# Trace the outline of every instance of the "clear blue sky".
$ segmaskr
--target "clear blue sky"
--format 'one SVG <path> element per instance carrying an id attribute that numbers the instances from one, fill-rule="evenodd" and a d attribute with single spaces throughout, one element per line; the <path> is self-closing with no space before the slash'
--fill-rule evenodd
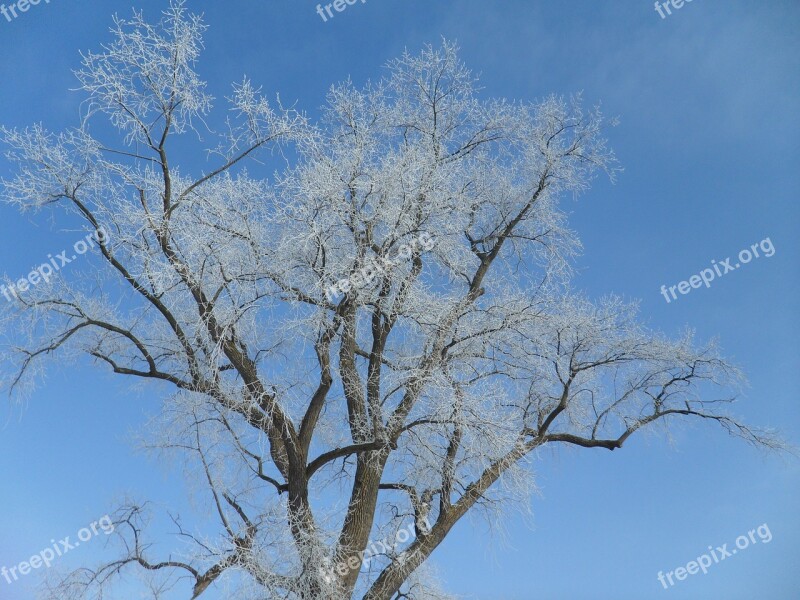
<path id="1" fill-rule="evenodd" d="M 200 70 L 218 99 L 229 93 L 229 84 L 247 74 L 258 84 L 315 115 L 329 85 L 351 75 L 357 84 L 379 76 L 385 61 L 445 36 L 460 42 L 463 60 L 482 76 L 483 94 L 526 100 L 583 90 L 587 102 L 602 101 L 606 114 L 619 115 L 622 125 L 610 131 L 610 141 L 625 169 L 615 186 L 602 180 L 578 201 L 566 200 L 572 223 L 585 245 L 575 286 L 594 297 L 613 292 L 641 300 L 642 317 L 653 327 L 674 334 L 689 324 L 702 340 L 718 336 L 725 352 L 746 370 L 751 384 L 735 411 L 752 424 L 780 427 L 795 445 L 800 439 L 799 317 L 800 109 L 800 5 L 795 0 L 743 1 L 695 0 L 662 20 L 649 0 L 570 0 L 366 0 L 324 23 L 308 0 L 189 0 L 190 7 L 204 12 L 210 28 Z M 762 455 L 713 428 L 696 426 L 678 432 L 671 444 L 657 437 L 632 438 L 622 451 L 584 450 L 543 453 L 535 464 L 541 495 L 533 500 L 533 526 L 509 517 L 504 535 L 491 537 L 483 521 L 463 521 L 433 556 L 447 589 L 476 600 L 794 599 L 800 597 L 800 511 L 800 466 L 797 460 Z M 173 505 L 184 496 L 177 473 L 132 450 L 131 435 L 157 407 L 162 388 L 131 392 L 123 381 L 85 366 L 54 364 L 41 388 L 23 407 L 5 400 L 0 405 L 0 565 L 12 566 L 104 515 L 125 492 Z M 20 127 L 40 120 L 55 131 L 76 124 L 81 96 L 72 91 L 79 50 L 94 49 L 107 39 L 111 13 L 130 14 L 131 0 L 55 0 L 35 6 L 10 23 L 0 16 L 0 123 Z M 16 278 L 75 240 L 44 214 L 23 216 L 0 204 L 0 272 Z M 665 591 L 655 578 L 658 571 L 672 571 L 714 546 L 720 546 L 766 522 L 774 538 L 769 544 L 758 543 Z M 658 292 L 768 236 L 777 251 L 668 304 Z M 0 578 L 0 600 L 28 600 L 33 576 L 9 586 Z M 61 567 L 93 560 L 103 541 L 95 539 L 63 559 Z M 140 0 L 134 3 L 152 16 L 166 1 Z M 10 168 L 2 159 L 0 175 Z"/>

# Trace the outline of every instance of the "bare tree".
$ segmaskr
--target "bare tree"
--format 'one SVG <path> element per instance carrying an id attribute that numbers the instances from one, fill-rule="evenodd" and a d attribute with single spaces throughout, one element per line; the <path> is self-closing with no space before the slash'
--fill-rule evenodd
<path id="1" fill-rule="evenodd" d="M 50 207 L 74 213 L 88 230 L 106 229 L 90 267 L 21 291 L 2 319 L 16 359 L 10 388 L 26 390 L 53 354 L 89 355 L 112 372 L 172 387 L 150 444 L 187 458 L 217 519 L 213 534 L 201 534 L 174 519 L 181 552 L 158 558 L 148 544 L 146 506 L 131 502 L 116 513 L 122 556 L 95 569 L 82 569 L 55 583 L 54 598 L 101 598 L 121 573 L 141 569 L 152 598 L 198 598 L 212 586 L 230 586 L 237 598 L 446 599 L 423 564 L 463 516 L 476 509 L 506 510 L 509 501 L 527 502 L 532 476 L 527 460 L 536 449 L 555 444 L 615 450 L 640 428 L 665 428 L 680 417 L 699 417 L 757 445 L 777 446 L 770 434 L 749 428 L 723 412 L 739 374 L 712 346 L 697 348 L 689 335 L 673 341 L 637 325 L 634 307 L 613 297 L 594 303 L 569 290 L 570 264 L 580 244 L 566 226 L 559 198 L 584 191 L 598 171 L 614 177 L 616 161 L 604 142 L 601 112 L 555 96 L 533 104 L 479 99 L 473 78 L 449 42 L 391 62 L 386 77 L 359 90 L 350 82 L 332 87 L 320 121 L 267 101 L 247 80 L 233 86 L 224 135 L 211 132 L 211 98 L 195 71 L 205 25 L 176 1 L 155 26 L 136 13 L 131 20 L 116 20 L 113 43 L 85 57 L 77 78 L 88 96 L 83 123 L 73 130 L 53 135 L 40 126 L 1 132 L 18 174 L 3 183 L 7 200 L 22 209 Z M 202 175 L 190 175 L 192 137 L 218 135 Z M 120 134 L 116 142 L 100 141 L 90 125 L 106 116 Z"/>

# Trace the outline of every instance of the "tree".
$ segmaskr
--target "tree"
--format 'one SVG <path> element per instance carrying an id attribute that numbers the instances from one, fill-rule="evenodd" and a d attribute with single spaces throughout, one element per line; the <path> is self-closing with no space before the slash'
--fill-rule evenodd
<path id="1" fill-rule="evenodd" d="M 95 569 L 81 569 L 55 584 L 53 598 L 99 598 L 120 574 L 137 568 L 151 576 L 152 597 L 200 598 L 211 586 L 232 585 L 238 598 L 341 599 L 444 598 L 423 564 L 463 516 L 474 510 L 506 510 L 510 501 L 526 503 L 531 484 L 530 456 L 539 448 L 561 445 L 615 450 L 641 428 L 665 428 L 682 417 L 698 417 L 758 446 L 780 446 L 770 433 L 747 427 L 724 412 L 740 372 L 721 358 L 714 344 L 697 348 L 689 333 L 674 341 L 638 325 L 635 306 L 611 297 L 595 303 L 570 291 L 570 264 L 580 244 L 567 227 L 558 200 L 584 191 L 599 171 L 615 177 L 616 162 L 604 139 L 601 111 L 553 95 L 535 104 L 480 99 L 473 78 L 448 42 L 390 62 L 386 78 L 358 89 L 351 81 L 332 87 L 320 120 L 267 101 L 248 79 L 232 87 L 230 120 L 210 153 L 210 170 L 194 177 L 175 157 L 191 163 L 191 133 L 215 135 L 210 125 L 212 99 L 194 69 L 202 47 L 203 22 L 175 1 L 156 26 L 139 14 L 115 22 L 113 44 L 85 56 L 77 76 L 89 99 L 81 126 L 57 135 L 40 127 L 1 130 L 17 175 L 3 183 L 8 201 L 21 208 L 64 208 L 91 230 L 105 230 L 87 277 L 55 275 L 19 294 L 2 320 L 15 340 L 11 390 L 25 390 L 52 354 L 87 355 L 112 372 L 170 387 L 152 446 L 184 455 L 204 482 L 206 498 L 218 518 L 212 536 L 185 529 L 177 517 L 178 537 L 195 545 L 178 558 L 152 556 L 146 538 L 146 505 L 131 502 L 115 514 L 122 556 Z M 115 143 L 102 142 L 90 129 L 104 115 L 120 135 Z"/>

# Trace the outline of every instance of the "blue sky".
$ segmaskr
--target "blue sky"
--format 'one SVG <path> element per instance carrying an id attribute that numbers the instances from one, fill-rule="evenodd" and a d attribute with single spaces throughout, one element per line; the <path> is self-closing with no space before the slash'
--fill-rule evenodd
<path id="1" fill-rule="evenodd" d="M 200 70 L 218 99 L 246 74 L 266 90 L 315 114 L 330 84 L 351 76 L 357 84 L 380 76 L 385 61 L 444 36 L 461 44 L 463 60 L 482 77 L 483 95 L 530 100 L 549 94 L 578 92 L 622 121 L 608 136 L 625 170 L 614 185 L 602 180 L 578 200 L 564 199 L 584 248 L 574 285 L 594 298 L 613 292 L 641 300 L 641 316 L 651 327 L 674 334 L 691 325 L 701 340 L 717 336 L 726 354 L 746 370 L 750 384 L 735 411 L 751 424 L 779 427 L 795 445 L 800 438 L 799 242 L 800 46 L 800 5 L 794 0 L 762 2 L 695 0 L 662 20 L 649 0 L 547 2 L 536 0 L 366 0 L 323 22 L 309 0 L 188 1 L 210 24 Z M 800 592 L 800 514 L 797 510 L 800 475 L 798 460 L 761 454 L 711 427 L 695 426 L 679 430 L 671 441 L 649 436 L 632 438 L 622 451 L 583 450 L 542 453 L 534 465 L 541 494 L 532 502 L 532 525 L 510 516 L 500 536 L 479 520 L 464 520 L 432 557 L 448 590 L 476 600 L 608 600 L 738 598 L 792 599 Z M 42 386 L 23 406 L 3 399 L 0 412 L 0 565 L 11 566 L 106 514 L 120 495 L 131 493 L 167 504 L 179 503 L 185 492 L 176 472 L 133 450 L 132 434 L 156 408 L 165 389 L 130 390 L 123 381 L 82 364 L 53 364 Z M 131 0 L 50 0 L 8 22 L 0 16 L 0 123 L 17 127 L 40 121 L 54 131 L 77 124 L 81 95 L 72 91 L 79 53 L 107 40 L 111 13 L 130 14 Z M 21 215 L 0 203 L 0 272 L 17 278 L 75 240 L 44 213 Z M 771 543 L 759 543 L 664 591 L 655 574 L 672 570 L 766 522 L 773 536 Z M 776 251 L 668 304 L 659 292 L 769 236 Z M 1 600 L 28 600 L 33 575 L 9 586 L 0 578 Z M 91 561 L 104 544 L 99 538 L 70 553 L 61 567 Z M 166 1 L 140 0 L 133 3 L 153 16 Z M 2 158 L 0 174 L 9 174 L 9 164 Z"/>

